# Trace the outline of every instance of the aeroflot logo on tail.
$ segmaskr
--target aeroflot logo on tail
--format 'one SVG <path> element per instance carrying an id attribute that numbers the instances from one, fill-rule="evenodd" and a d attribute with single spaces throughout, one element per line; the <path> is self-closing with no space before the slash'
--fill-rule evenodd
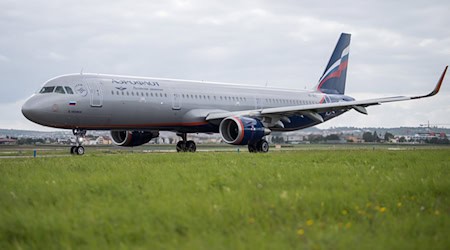
<path id="1" fill-rule="evenodd" d="M 158 82 L 146 81 L 140 81 L 122 80 L 118 80 L 112 79 L 112 83 L 124 85 L 139 85 L 144 86 L 142 85 L 153 86 L 160 86 Z"/>

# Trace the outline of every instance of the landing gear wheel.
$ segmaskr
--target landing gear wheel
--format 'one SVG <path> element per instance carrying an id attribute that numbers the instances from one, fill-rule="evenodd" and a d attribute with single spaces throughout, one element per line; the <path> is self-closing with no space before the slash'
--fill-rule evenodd
<path id="1" fill-rule="evenodd" d="M 248 149 L 250 153 L 256 153 L 257 152 L 256 145 L 254 144 L 248 144 Z"/>
<path id="2" fill-rule="evenodd" d="M 82 146 L 77 146 L 76 149 L 76 154 L 79 155 L 83 155 L 85 151 L 84 147 Z"/>
<path id="3" fill-rule="evenodd" d="M 191 141 L 187 141 L 186 144 L 186 148 L 185 146 L 186 152 L 196 152 L 196 146 L 195 142 L 190 140 Z"/>
<path id="4" fill-rule="evenodd" d="M 176 148 L 177 152 L 196 152 L 196 146 L 195 142 L 191 140 L 187 141 L 187 133 L 182 133 L 180 132 L 176 134 L 182 138 L 182 140 L 177 143 Z"/>
<path id="5" fill-rule="evenodd" d="M 263 153 L 267 153 L 269 150 L 269 145 L 267 141 L 263 139 L 259 141 L 256 145 L 257 151 Z"/>
<path id="6" fill-rule="evenodd" d="M 186 142 L 184 141 L 179 141 L 176 146 L 176 148 L 177 152 L 186 152 Z"/>
<path id="7" fill-rule="evenodd" d="M 70 152 L 72 154 L 83 155 L 85 151 L 84 147 L 82 146 L 83 138 L 86 134 L 86 130 L 80 129 L 73 129 L 72 131 L 76 138 L 75 139 L 75 143 L 76 145 L 71 147 Z"/>

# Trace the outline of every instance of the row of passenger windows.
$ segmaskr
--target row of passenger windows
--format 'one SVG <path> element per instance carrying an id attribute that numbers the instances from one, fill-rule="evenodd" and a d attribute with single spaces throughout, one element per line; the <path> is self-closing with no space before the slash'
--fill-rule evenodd
<path id="1" fill-rule="evenodd" d="M 219 96 L 202 95 L 194 94 L 181 94 L 181 98 L 186 99 L 190 99 L 221 100 L 236 101 L 240 101 L 244 102 L 247 101 L 247 97 L 241 97 Z M 132 96 L 151 97 L 168 97 L 166 93 L 140 92 L 116 91 L 112 90 L 111 93 L 113 95 Z M 281 104 L 314 104 L 318 102 L 304 100 L 282 99 L 272 98 L 263 99 L 266 103 Z"/>
<path id="2" fill-rule="evenodd" d="M 66 86 L 46 86 L 41 89 L 39 93 L 43 94 L 44 93 L 49 93 L 70 94 L 74 94 L 73 90 L 70 87 Z"/>
<path id="3" fill-rule="evenodd" d="M 150 94 L 147 92 L 137 92 L 119 91 L 113 91 L 112 89 L 111 94 L 113 95 L 134 96 L 140 96 L 145 97 L 143 96 L 150 97 L 167 97 L 167 94 L 165 93 L 155 93 L 151 92 Z"/>
<path id="4" fill-rule="evenodd" d="M 248 101 L 246 97 L 222 96 L 212 96 L 208 95 L 186 94 L 181 94 L 181 98 L 188 99 L 205 99 L 236 101 L 243 101 L 241 102 Z M 145 97 L 143 96 L 150 97 L 168 97 L 166 93 L 156 93 L 140 92 L 116 91 L 112 90 L 111 93 L 113 95 L 140 96 Z M 73 90 L 67 86 L 46 86 L 41 89 L 39 93 L 45 93 L 74 94 Z M 269 98 L 264 99 L 266 103 L 291 104 L 313 104 L 318 102 L 311 101 L 299 100 L 285 99 Z"/>

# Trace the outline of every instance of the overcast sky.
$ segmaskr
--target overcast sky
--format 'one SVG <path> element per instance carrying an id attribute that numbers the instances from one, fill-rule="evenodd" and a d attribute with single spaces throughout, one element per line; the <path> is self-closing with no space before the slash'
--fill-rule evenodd
<path id="1" fill-rule="evenodd" d="M 24 101 L 48 79 L 58 75 L 79 72 L 89 72 L 217 81 L 299 89 L 312 88 L 321 75 L 341 32 L 352 33 L 346 93 L 358 99 L 388 96 L 425 94 L 431 91 L 445 66 L 450 63 L 450 4 L 448 0 L 438 1 L 360 1 L 354 0 L 328 1 L 233 1 L 190 0 L 164 1 L 120 1 L 0 0 L 0 128 L 48 130 L 25 119 L 19 110 Z M 450 124 L 450 73 L 439 94 L 432 98 L 370 107 L 368 117 L 353 111 L 319 126 L 321 127 L 340 126 L 376 127 L 417 126 L 428 121 L 433 124 Z"/>

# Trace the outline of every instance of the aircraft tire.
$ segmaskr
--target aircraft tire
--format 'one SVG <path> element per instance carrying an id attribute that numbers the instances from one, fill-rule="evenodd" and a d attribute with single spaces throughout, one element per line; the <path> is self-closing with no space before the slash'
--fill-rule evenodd
<path id="1" fill-rule="evenodd" d="M 185 148 L 186 150 L 184 151 L 189 152 L 196 152 L 196 146 L 195 142 L 190 140 L 191 141 L 187 141 L 186 144 Z"/>
<path id="2" fill-rule="evenodd" d="M 269 150 L 269 143 L 265 140 L 263 139 L 259 141 L 256 146 L 258 152 L 265 153 L 267 153 Z"/>
<path id="3" fill-rule="evenodd" d="M 177 153 L 178 152 L 185 152 L 186 150 L 186 142 L 184 141 L 179 141 L 176 146 Z"/>
<path id="4" fill-rule="evenodd" d="M 250 153 L 256 153 L 257 151 L 256 145 L 254 144 L 248 144 L 248 149 Z"/>
<path id="5" fill-rule="evenodd" d="M 76 146 L 72 146 L 70 149 L 70 153 L 72 154 L 76 154 Z"/>
<path id="6" fill-rule="evenodd" d="M 80 146 L 76 147 L 76 154 L 79 155 L 83 155 L 85 152 L 85 150 L 83 146 Z"/>

